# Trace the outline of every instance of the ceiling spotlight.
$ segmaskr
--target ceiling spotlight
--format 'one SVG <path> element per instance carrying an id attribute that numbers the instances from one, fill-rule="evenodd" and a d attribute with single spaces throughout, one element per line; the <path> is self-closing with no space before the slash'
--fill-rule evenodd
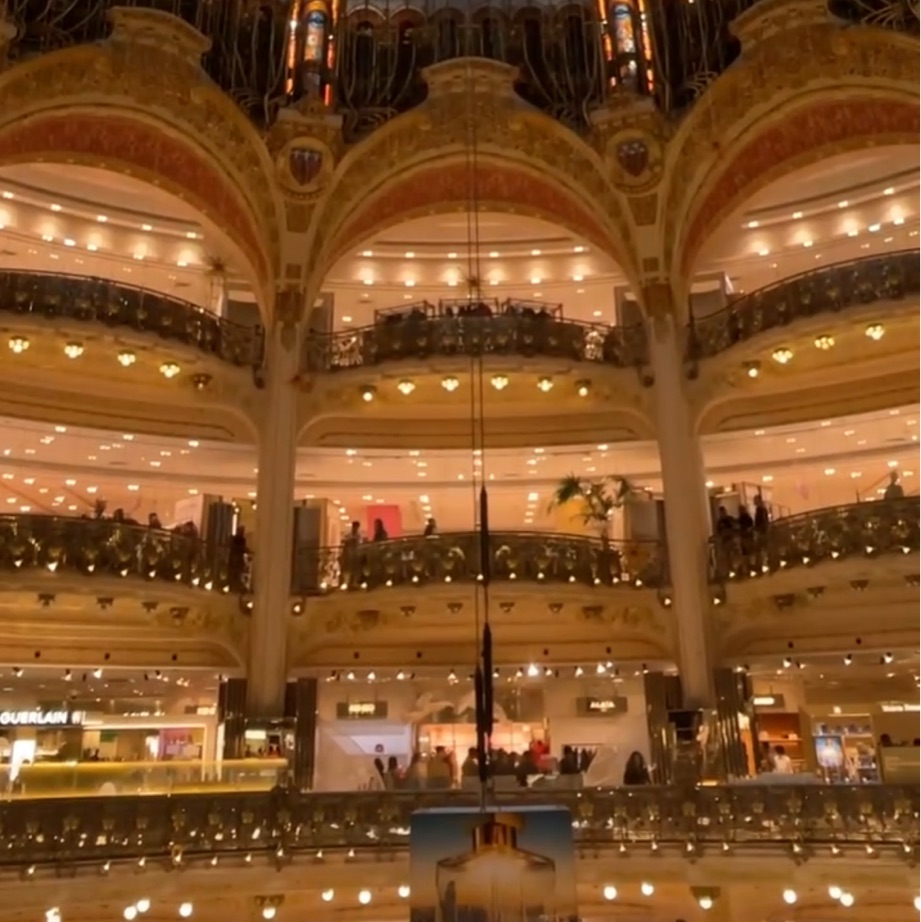
<path id="1" fill-rule="evenodd" d="M 591 388 L 591 382 L 587 380 L 581 380 L 576 382 L 576 388 L 577 394 L 581 397 L 587 397 Z"/>
<path id="2" fill-rule="evenodd" d="M 122 366 L 127 368 L 134 364 L 137 359 L 135 352 L 124 350 L 118 353 L 117 359 Z"/>
<path id="3" fill-rule="evenodd" d="M 405 899 L 409 898 L 411 891 L 410 885 L 403 884 L 398 887 L 398 895 L 401 899 Z"/>
<path id="4" fill-rule="evenodd" d="M 798 898 L 797 893 L 793 890 L 788 888 L 783 891 L 782 897 L 785 903 L 789 905 L 792 905 L 796 903 Z"/>
<path id="5" fill-rule="evenodd" d="M 845 665 L 851 665 L 853 661 L 852 654 L 848 654 L 844 657 L 843 661 Z"/>
<path id="6" fill-rule="evenodd" d="M 757 360 L 750 361 L 747 361 L 742 364 L 748 377 L 754 379 L 759 376 L 761 368 L 761 363 Z"/>
<path id="7" fill-rule="evenodd" d="M 655 890 L 654 885 L 648 882 L 642 882 L 640 889 L 642 894 L 648 897 L 653 895 Z"/>
<path id="8" fill-rule="evenodd" d="M 398 383 L 397 388 L 403 395 L 407 396 L 415 390 L 415 385 L 413 381 L 409 379 L 403 379 Z"/>
<path id="9" fill-rule="evenodd" d="M 212 376 L 207 373 L 197 373 L 192 376 L 191 381 L 194 388 L 200 391 L 206 389 L 210 384 L 212 380 Z"/>
<path id="10" fill-rule="evenodd" d="M 180 918 L 188 918 L 192 916 L 193 912 L 193 904 L 189 902 L 185 902 L 180 905 L 178 911 Z"/>
<path id="11" fill-rule="evenodd" d="M 129 922 L 133 922 L 131 921 L 137 918 L 138 912 L 137 908 L 133 905 L 128 905 L 123 911 L 123 918 Z"/>
<path id="12" fill-rule="evenodd" d="M 611 885 L 605 885 L 602 891 L 603 896 L 605 900 L 612 901 L 617 898 L 618 892 L 615 886 Z"/>
<path id="13" fill-rule="evenodd" d="M 139 913 L 145 913 L 149 911 L 151 904 L 150 899 L 146 898 L 139 899 L 135 905 Z"/>
<path id="14" fill-rule="evenodd" d="M 538 389 L 545 393 L 549 392 L 553 387 L 553 382 L 552 378 L 548 377 L 542 377 L 538 379 L 537 384 Z"/>
<path id="15" fill-rule="evenodd" d="M 459 381 L 456 377 L 448 376 L 442 379 L 441 385 L 447 392 L 452 393 L 461 385 Z"/>
<path id="16" fill-rule="evenodd" d="M 846 891 L 841 894 L 839 900 L 840 904 L 845 907 L 852 907 L 855 901 L 855 898 L 852 893 Z"/>
<path id="17" fill-rule="evenodd" d="M 505 375 L 497 374 L 492 376 L 491 381 L 492 386 L 498 391 L 504 390 L 509 385 L 509 378 Z"/>
<path id="18" fill-rule="evenodd" d="M 828 889 L 828 894 L 831 899 L 835 900 L 839 900 L 843 892 L 842 887 L 835 885 L 831 885 Z"/>
<path id="19" fill-rule="evenodd" d="M 787 347 L 780 347 L 775 349 L 772 355 L 773 360 L 782 365 L 789 363 L 793 357 L 793 351 Z"/>
<path id="20" fill-rule="evenodd" d="M 367 905 L 371 902 L 372 898 L 372 893 L 368 890 L 364 889 L 358 892 L 358 900 L 361 905 Z"/>
<path id="21" fill-rule="evenodd" d="M 823 351 L 827 351 L 835 345 L 835 339 L 832 335 L 819 335 L 814 341 L 814 344 L 816 348 Z"/>
<path id="22" fill-rule="evenodd" d="M 179 374 L 181 370 L 179 364 L 169 361 L 161 364 L 159 368 L 161 374 L 168 379 L 172 379 Z"/>
<path id="23" fill-rule="evenodd" d="M 359 390 L 361 397 L 364 402 L 369 402 L 373 401 L 376 395 L 376 387 L 373 385 L 364 385 L 359 388 Z"/>
<path id="24" fill-rule="evenodd" d="M 865 332 L 865 335 L 875 341 L 879 341 L 884 336 L 885 330 L 884 326 L 879 323 L 867 325 Z"/>
<path id="25" fill-rule="evenodd" d="M 886 652 L 882 658 L 884 664 L 892 664 L 894 657 L 890 652 Z"/>
<path id="26" fill-rule="evenodd" d="M 11 351 L 16 354 L 20 354 L 28 350 L 30 343 L 29 338 L 18 336 L 9 338 L 8 345 Z"/>
<path id="27" fill-rule="evenodd" d="M 79 358 L 84 352 L 84 347 L 82 344 L 75 342 L 68 342 L 64 348 L 64 352 L 67 357 L 73 359 Z"/>

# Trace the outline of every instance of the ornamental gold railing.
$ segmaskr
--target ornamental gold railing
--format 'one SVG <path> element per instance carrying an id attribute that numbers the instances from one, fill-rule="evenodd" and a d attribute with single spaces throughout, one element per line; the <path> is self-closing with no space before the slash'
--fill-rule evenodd
<path id="1" fill-rule="evenodd" d="M 73 867 L 73 873 L 99 873 L 99 862 L 144 860 L 148 867 L 205 866 L 215 858 L 265 862 L 315 859 L 321 849 L 348 848 L 358 854 L 407 848 L 413 812 L 420 809 L 443 807 L 477 807 L 478 794 L 455 792 L 397 794 L 388 792 L 316 794 L 291 793 L 280 787 L 270 792 L 81 797 L 68 799 L 15 799 L 0 804 L 0 865 Z M 601 788 L 572 791 L 524 791 L 497 795 L 497 804 L 511 809 L 531 805 L 559 805 L 571 810 L 576 845 L 618 847 L 641 854 L 669 849 L 686 857 L 772 849 L 797 861 L 818 855 L 891 853 L 910 863 L 917 860 L 919 792 L 917 785 L 799 785 L 768 786 L 743 784 L 738 786 Z"/>
<path id="2" fill-rule="evenodd" d="M 798 567 L 808 567 L 824 561 L 852 558 L 873 558 L 882 555 L 905 555 L 919 553 L 919 497 L 908 497 L 903 499 L 870 501 L 815 510 L 775 520 L 765 531 L 729 532 L 711 538 L 711 579 L 718 582 L 756 577 Z"/>
<path id="3" fill-rule="evenodd" d="M 228 547 L 215 547 L 188 535 L 113 520 L 28 514 L 0 515 L 0 573 L 41 570 L 56 574 L 78 574 L 83 576 L 132 578 L 178 584 L 217 591 L 244 590 L 247 577 L 247 561 L 235 561 Z"/>
<path id="4" fill-rule="evenodd" d="M 498 310 L 488 315 L 450 315 L 440 312 L 428 312 L 420 307 L 417 311 L 383 314 L 374 325 L 326 334 L 311 334 L 306 343 L 304 361 L 306 371 L 319 372 L 372 367 L 394 362 L 470 356 L 506 356 L 551 358 L 623 368 L 639 368 L 647 363 L 647 342 L 643 325 L 611 326 L 564 319 L 547 311 Z"/>
<path id="5" fill-rule="evenodd" d="M 762 333 L 783 327 L 796 320 L 824 314 L 832 315 L 848 308 L 917 297 L 921 288 L 918 250 L 908 250 L 879 256 L 874 256 L 832 265 L 791 277 L 737 298 L 726 309 L 691 322 L 688 332 L 687 359 L 690 370 L 695 370 L 698 362 L 719 354 Z"/>
<path id="6" fill-rule="evenodd" d="M 429 537 L 414 536 L 378 542 L 344 543 L 340 548 L 303 547 L 296 549 L 293 593 L 305 595 L 335 589 L 355 591 L 397 587 L 476 582 L 482 579 L 479 537 L 477 532 L 441 534 Z M 488 553 L 491 581 L 597 586 L 662 587 L 667 574 L 661 547 L 656 541 L 603 541 L 589 537 L 539 532 L 491 532 Z"/>
<path id="7" fill-rule="evenodd" d="M 164 340 L 177 342 L 236 366 L 256 366 L 261 363 L 263 352 L 263 332 L 261 327 L 234 323 L 196 305 L 161 293 L 91 277 L 4 270 L 0 274 L 0 312 L 27 316 L 50 321 L 69 320 L 81 323 L 96 323 L 113 328 L 123 328 L 154 335 Z"/>

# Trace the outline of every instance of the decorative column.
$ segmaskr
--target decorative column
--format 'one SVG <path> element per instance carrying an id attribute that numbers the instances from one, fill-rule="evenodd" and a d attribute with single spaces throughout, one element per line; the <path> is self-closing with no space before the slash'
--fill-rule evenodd
<path id="1" fill-rule="evenodd" d="M 266 332 L 265 357 L 258 458 L 256 529 L 254 544 L 254 604 L 249 642 L 247 713 L 248 718 L 279 718 L 283 716 L 287 675 L 286 646 L 292 564 L 299 358 L 299 339 L 297 326 L 277 323 Z M 299 292 L 286 292 L 284 296 L 291 300 L 299 296 Z"/>
<path id="2" fill-rule="evenodd" d="M 710 597 L 708 581 L 710 522 L 701 449 L 693 425 L 685 387 L 684 360 L 684 332 L 676 319 L 670 287 L 663 282 L 643 288 L 643 301 L 648 319 L 649 359 L 654 378 L 654 402 L 663 486 L 668 557 L 684 704 L 685 708 L 705 708 L 714 705 L 712 666 L 710 659 L 711 643 Z"/>

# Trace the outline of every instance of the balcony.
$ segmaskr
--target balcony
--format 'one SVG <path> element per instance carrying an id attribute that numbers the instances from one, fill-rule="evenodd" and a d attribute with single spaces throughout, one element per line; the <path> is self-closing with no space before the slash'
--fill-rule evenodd
<path id="1" fill-rule="evenodd" d="M 0 275 L 0 312 L 54 325 L 62 320 L 130 330 L 187 346 L 234 366 L 256 366 L 261 362 L 263 346 L 262 327 L 240 325 L 220 317 L 193 304 L 156 292 L 95 278 L 30 272 L 2 271 Z"/>
<path id="2" fill-rule="evenodd" d="M 689 327 L 687 353 L 689 376 L 695 377 L 700 362 L 718 355 L 763 333 L 782 328 L 798 320 L 837 313 L 853 307 L 865 307 L 881 302 L 917 300 L 921 287 L 918 249 L 832 265 L 786 279 L 738 298 L 722 311 L 692 322 Z"/>
<path id="3" fill-rule="evenodd" d="M 775 520 L 764 534 L 732 535 L 711 538 L 711 580 L 718 583 L 755 578 L 801 567 L 811 567 L 823 562 L 850 558 L 873 559 L 884 556 L 900 556 L 919 553 L 919 498 L 909 498 L 865 502 L 816 510 Z"/>
<path id="4" fill-rule="evenodd" d="M 469 303 L 441 301 L 436 305 L 426 302 L 377 313 L 375 324 L 357 329 L 310 336 L 305 349 L 305 370 L 309 372 L 327 372 L 374 367 L 401 362 L 423 361 L 432 358 L 499 357 L 548 358 L 620 368 L 639 368 L 647 362 L 646 334 L 643 325 L 616 327 L 564 319 L 559 305 L 509 300 L 501 302 L 486 299 L 477 303 L 473 311 L 462 313 Z"/>
<path id="5" fill-rule="evenodd" d="M 481 555 L 480 533 L 473 532 L 421 537 L 417 536 L 334 548 L 303 547 L 298 550 L 293 585 L 294 594 L 309 595 L 335 590 L 358 591 L 397 587 L 420 587 L 451 583 L 472 584 L 487 579 L 493 583 L 579 584 L 583 586 L 663 587 L 667 578 L 661 546 L 655 541 L 603 541 L 589 537 L 533 532 L 491 532 L 484 561 Z"/>
<path id="6" fill-rule="evenodd" d="M 476 807 L 480 799 L 473 793 L 361 793 L 301 794 L 277 789 L 271 792 L 221 793 L 215 790 L 192 794 L 15 799 L 0 804 L 0 840 L 5 864 L 36 866 L 76 862 L 98 875 L 98 866 L 87 862 L 144 858 L 147 869 L 204 866 L 218 857 L 276 861 L 280 857 L 316 856 L 319 849 L 352 849 L 356 856 L 407 849 L 412 815 L 416 810 L 437 807 Z M 749 784 L 693 788 L 655 787 L 520 792 L 497 797 L 499 807 L 515 808 L 531 804 L 556 804 L 572 810 L 575 844 L 585 847 L 618 847 L 624 851 L 696 858 L 709 853 L 761 856 L 770 852 L 799 861 L 812 856 L 871 853 L 908 862 L 917 860 L 919 794 L 917 785 L 812 785 L 771 787 Z"/>
<path id="7" fill-rule="evenodd" d="M 0 515 L 0 571 L 11 572 L 44 571 L 58 575 L 71 574 L 102 580 L 126 578 L 228 592 L 238 577 L 231 578 L 228 549 L 212 547 L 190 536 L 106 519 L 87 519 L 28 514 Z"/>

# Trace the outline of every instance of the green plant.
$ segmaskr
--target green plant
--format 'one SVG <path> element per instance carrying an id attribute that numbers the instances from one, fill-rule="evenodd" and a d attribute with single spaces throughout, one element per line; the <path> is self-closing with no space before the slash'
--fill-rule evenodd
<path id="1" fill-rule="evenodd" d="M 581 503 L 580 516 L 585 525 L 597 528 L 602 538 L 607 538 L 610 519 L 612 512 L 623 505 L 633 490 L 632 486 L 626 478 L 618 475 L 610 475 L 594 480 L 580 478 L 573 473 L 563 478 L 557 486 L 551 504 L 551 508 L 558 508 L 576 501 Z"/>

